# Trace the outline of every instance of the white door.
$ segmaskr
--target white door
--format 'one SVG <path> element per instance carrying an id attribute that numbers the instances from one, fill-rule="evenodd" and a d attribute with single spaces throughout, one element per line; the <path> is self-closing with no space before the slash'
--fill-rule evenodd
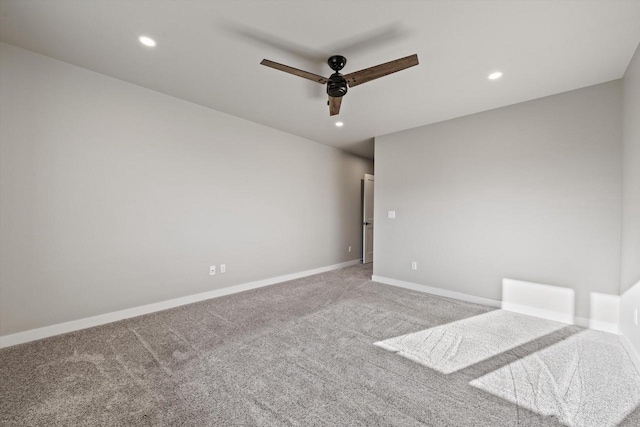
<path id="1" fill-rule="evenodd" d="M 374 216 L 373 212 L 374 208 L 374 175 L 365 174 L 364 178 L 363 199 L 363 254 L 362 258 L 364 263 L 371 263 L 373 260 L 373 240 L 374 220 Z"/>

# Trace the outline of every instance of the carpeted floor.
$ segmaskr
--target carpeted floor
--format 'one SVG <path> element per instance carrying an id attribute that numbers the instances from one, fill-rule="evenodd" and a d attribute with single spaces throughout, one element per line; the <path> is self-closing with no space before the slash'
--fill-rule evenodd
<path id="1" fill-rule="evenodd" d="M 364 426 L 579 426 L 640 426 L 640 378 L 616 336 L 514 314 L 370 282 L 371 266 L 356 266 L 56 337 L 0 350 L 0 426 L 143 425 L 229 426 L 233 425 Z"/>

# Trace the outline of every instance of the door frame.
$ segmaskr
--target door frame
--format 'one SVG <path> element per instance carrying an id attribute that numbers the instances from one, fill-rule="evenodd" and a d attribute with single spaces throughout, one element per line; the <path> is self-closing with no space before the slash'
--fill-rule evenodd
<path id="1" fill-rule="evenodd" d="M 374 213 L 374 206 L 372 202 L 370 215 L 371 223 L 368 222 L 367 213 L 367 200 L 366 195 L 367 183 L 368 181 L 375 182 L 374 175 L 372 174 L 365 174 L 363 179 L 362 194 L 362 223 L 362 264 L 373 262 L 373 235 L 375 226 Z M 372 255 L 370 260 L 367 259 L 367 227 L 371 224 L 371 239 Z M 372 193 L 372 197 L 375 201 L 374 192 L 375 194 L 375 185 Z"/>

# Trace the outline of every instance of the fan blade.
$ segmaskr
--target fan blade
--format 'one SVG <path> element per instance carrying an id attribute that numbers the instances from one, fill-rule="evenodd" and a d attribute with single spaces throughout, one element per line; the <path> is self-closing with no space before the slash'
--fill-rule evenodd
<path id="1" fill-rule="evenodd" d="M 292 74 L 318 83 L 325 84 L 327 83 L 328 79 L 318 75 L 288 66 L 271 61 L 266 59 L 263 59 L 260 64 L 269 67 Z"/>
<path id="2" fill-rule="evenodd" d="M 350 87 L 356 86 L 387 75 L 394 73 L 419 64 L 417 54 L 414 54 L 406 57 L 368 68 L 345 75 L 344 77 L 347 81 Z"/>
<path id="3" fill-rule="evenodd" d="M 342 99 L 342 97 L 333 97 L 329 96 L 329 102 L 330 116 L 338 115 L 340 110 Z"/>

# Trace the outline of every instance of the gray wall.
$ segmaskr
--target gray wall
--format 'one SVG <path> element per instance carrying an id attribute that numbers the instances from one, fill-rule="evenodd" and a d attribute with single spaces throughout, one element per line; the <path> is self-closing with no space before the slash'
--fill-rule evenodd
<path id="1" fill-rule="evenodd" d="M 0 52 L 0 336 L 43 326 L 360 258 L 360 178 L 373 170 L 371 162 L 325 146 L 4 44 Z M 208 265 L 226 263 L 228 273 L 209 277 Z"/>
<path id="2" fill-rule="evenodd" d="M 500 300 L 502 277 L 568 287 L 576 289 L 576 315 L 588 318 L 590 292 L 619 294 L 620 263 L 622 123 L 621 80 L 603 84 L 376 138 L 375 148 L 376 170 L 375 214 L 376 218 L 374 275 L 462 292 L 471 295 Z M 396 220 L 387 219 L 387 210 L 396 210 Z M 410 270 L 410 261 L 418 261 L 418 271 Z"/>
<path id="3" fill-rule="evenodd" d="M 623 79 L 624 90 L 623 103 L 623 133 L 624 137 L 623 150 L 624 161 L 623 170 L 623 201 L 622 242 L 622 284 L 621 291 L 625 291 L 640 280 L 640 46 L 635 53 Z"/>
<path id="4" fill-rule="evenodd" d="M 624 94 L 623 99 L 623 152 L 624 156 L 623 173 L 623 206 L 622 229 L 622 268 L 620 326 L 621 332 L 627 336 L 634 346 L 638 355 L 640 355 L 640 326 L 634 323 L 635 311 L 640 311 L 640 46 L 639 46 L 625 74 L 623 81 Z"/>

